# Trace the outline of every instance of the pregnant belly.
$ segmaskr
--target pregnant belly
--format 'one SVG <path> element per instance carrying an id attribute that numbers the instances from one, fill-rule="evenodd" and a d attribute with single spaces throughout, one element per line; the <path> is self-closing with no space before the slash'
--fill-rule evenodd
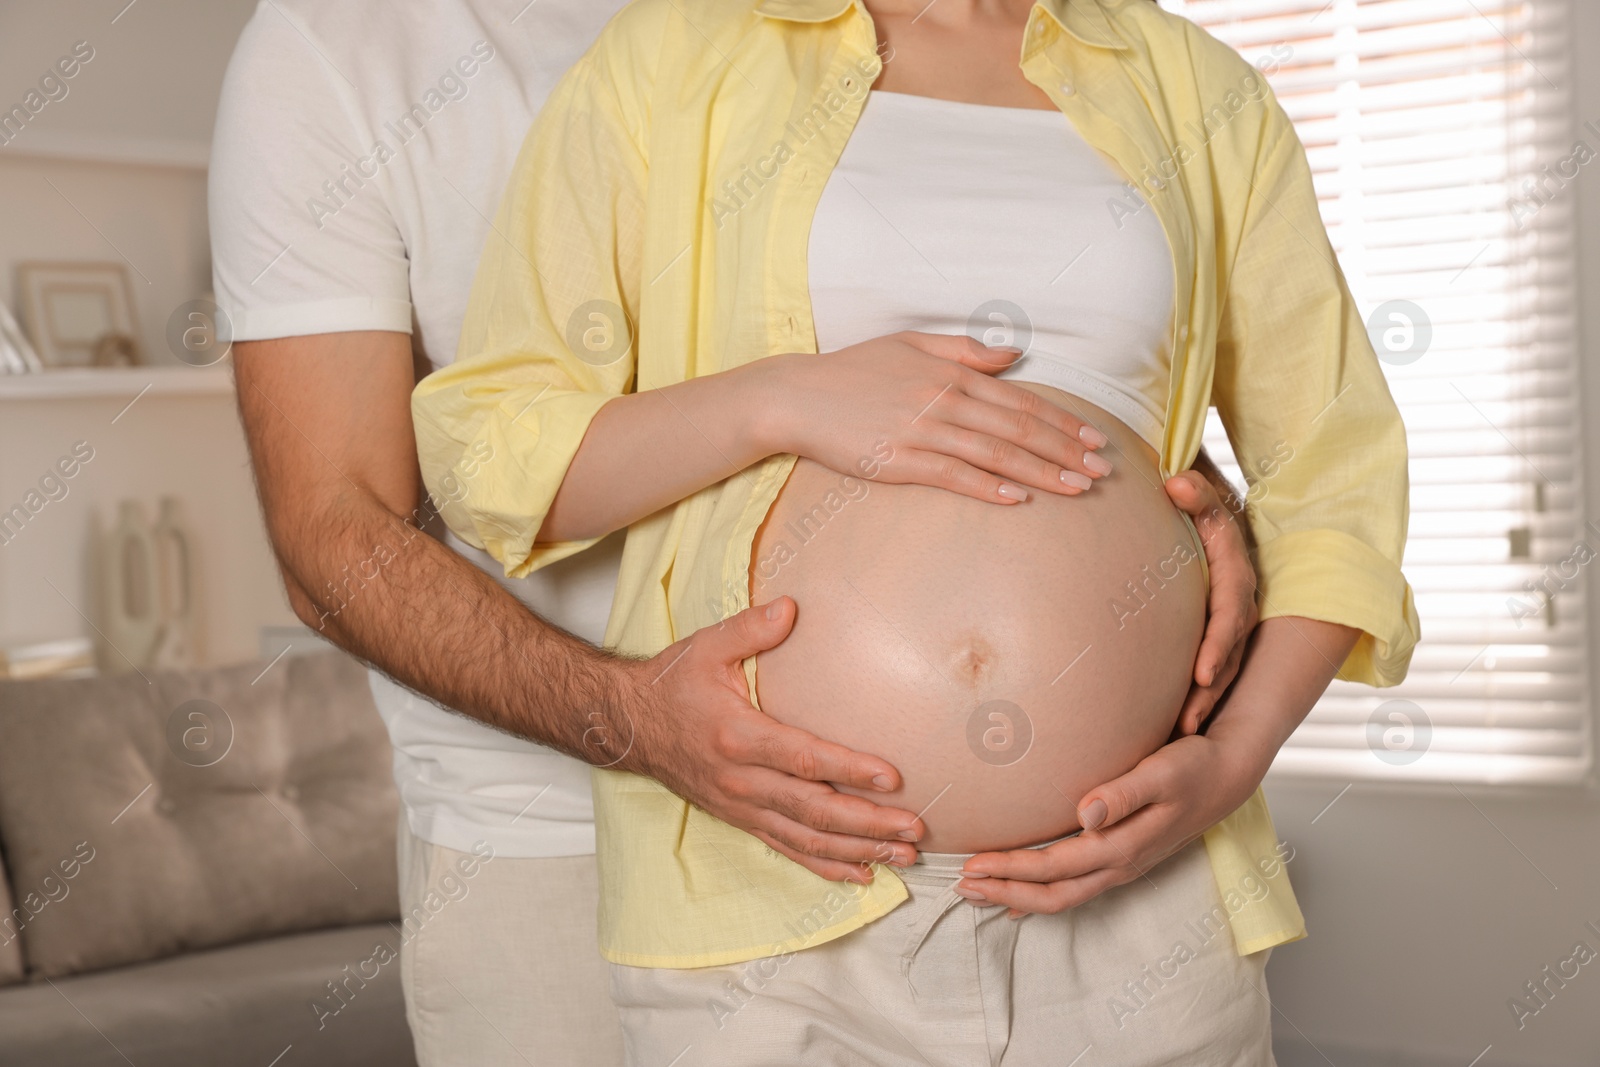
<path id="1" fill-rule="evenodd" d="M 976 501 L 944 490 L 864 481 L 800 459 L 757 535 L 750 571 L 752 603 L 788 593 L 800 609 L 790 638 L 757 659 L 757 694 L 763 710 L 779 720 L 895 764 L 904 786 L 884 801 L 922 814 L 928 828 L 921 849 L 959 853 L 1021 847 L 1077 829 L 1076 807 L 1084 792 L 1125 772 L 1167 740 L 1188 688 L 1204 621 L 1206 591 L 1196 543 L 1184 519 L 1164 494 L 1154 452 L 1125 425 L 1097 407 L 1044 386 L 1023 385 L 1092 421 L 1107 434 L 1114 471 L 1077 498 L 1033 491 L 1028 502 L 1007 506 Z"/>

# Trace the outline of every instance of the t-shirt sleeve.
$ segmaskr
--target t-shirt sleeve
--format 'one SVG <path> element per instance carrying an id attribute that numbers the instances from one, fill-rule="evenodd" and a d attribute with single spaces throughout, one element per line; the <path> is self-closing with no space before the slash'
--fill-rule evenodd
<path id="1" fill-rule="evenodd" d="M 228 68 L 219 105 L 209 176 L 210 230 L 216 300 L 231 321 L 234 340 L 257 340 L 308 334 L 362 330 L 412 331 L 408 255 L 384 190 L 381 168 L 373 157 L 376 132 L 363 129 L 352 104 L 355 90 L 280 5 L 262 4 L 244 30 Z"/>

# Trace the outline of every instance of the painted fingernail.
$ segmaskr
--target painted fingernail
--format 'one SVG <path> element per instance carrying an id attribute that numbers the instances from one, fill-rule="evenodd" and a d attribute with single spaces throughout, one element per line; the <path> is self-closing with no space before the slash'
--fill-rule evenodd
<path id="1" fill-rule="evenodd" d="M 1080 490 L 1086 490 L 1092 487 L 1093 481 L 1087 476 L 1078 472 L 1063 469 L 1059 475 L 1061 482 L 1066 486 Z"/>
<path id="2" fill-rule="evenodd" d="M 1097 448 L 1104 447 L 1108 442 L 1107 436 L 1093 426 L 1085 425 L 1080 428 L 1078 434 L 1080 442 L 1091 448 Z"/>
<path id="3" fill-rule="evenodd" d="M 897 832 L 897 836 L 901 839 L 910 842 L 915 842 L 919 839 L 919 835 L 912 830 L 908 829 Z"/>
<path id="4" fill-rule="evenodd" d="M 1030 499 L 1025 489 L 1006 483 L 1001 483 L 997 490 L 998 494 L 1002 497 L 1020 502 Z"/>
<path id="5" fill-rule="evenodd" d="M 887 776 L 881 774 L 873 777 L 872 784 L 879 789 L 885 791 L 890 791 L 893 785 L 892 780 Z"/>
<path id="6" fill-rule="evenodd" d="M 1007 346 L 988 346 L 990 350 L 1015 355 L 1022 355 L 1022 349 L 1018 347 L 1006 345 Z"/>
<path id="7" fill-rule="evenodd" d="M 961 876 L 966 879 L 974 880 L 979 879 L 988 878 L 989 874 L 978 872 L 974 872 L 963 870 Z"/>
<path id="8" fill-rule="evenodd" d="M 1112 472 L 1112 464 L 1096 452 L 1091 452 L 1084 453 L 1083 460 L 1083 466 L 1093 474 L 1102 476 Z"/>
<path id="9" fill-rule="evenodd" d="M 781 601 L 775 600 L 768 604 L 765 611 L 766 618 L 771 621 L 775 621 L 780 618 L 782 610 Z"/>
<path id="10" fill-rule="evenodd" d="M 982 893 L 975 889 L 957 885 L 953 888 L 957 894 L 974 903 L 988 903 L 987 899 Z"/>
<path id="11" fill-rule="evenodd" d="M 1104 801 L 1097 798 L 1084 808 L 1079 814 L 1080 825 L 1086 830 L 1094 830 L 1103 823 L 1108 813 L 1108 808 Z"/>

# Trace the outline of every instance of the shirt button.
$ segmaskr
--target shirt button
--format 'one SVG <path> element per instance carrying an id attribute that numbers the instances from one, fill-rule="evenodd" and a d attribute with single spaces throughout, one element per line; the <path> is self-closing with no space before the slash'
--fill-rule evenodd
<path id="1" fill-rule="evenodd" d="M 1186 342 L 1189 335 L 1189 329 L 1187 325 L 1184 325 L 1179 328 L 1178 337 L 1180 342 Z"/>
<path id="2" fill-rule="evenodd" d="M 1166 184 L 1164 180 L 1158 176 L 1153 176 L 1149 183 L 1152 188 L 1158 191 L 1164 189 Z"/>
<path id="3" fill-rule="evenodd" d="M 1059 89 L 1063 96 L 1069 97 L 1075 94 L 1075 87 L 1069 82 L 1060 84 Z"/>
<path id="4" fill-rule="evenodd" d="M 1042 18 L 1035 22 L 1032 32 L 1033 32 L 1034 36 L 1042 36 L 1045 31 L 1045 26 Z"/>

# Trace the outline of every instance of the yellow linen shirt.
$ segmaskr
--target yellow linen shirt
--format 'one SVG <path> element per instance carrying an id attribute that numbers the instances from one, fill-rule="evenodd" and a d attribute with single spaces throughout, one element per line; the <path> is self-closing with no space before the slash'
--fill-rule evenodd
<path id="1" fill-rule="evenodd" d="M 423 474 L 453 530 L 521 576 L 594 543 L 535 544 L 535 536 L 595 413 L 616 394 L 664 386 L 782 352 L 815 351 L 807 275 L 807 243 L 814 209 L 882 64 L 871 18 L 856 0 L 638 0 L 622 11 L 554 92 L 523 148 L 481 263 L 455 362 L 419 384 L 412 401 Z M 1142 0 L 1039 0 L 1028 18 L 1020 66 L 1088 142 L 1115 160 L 1157 214 L 1172 248 L 1176 283 L 1171 388 L 1161 459 L 1164 473 L 1187 468 L 1199 449 L 1207 406 L 1217 405 L 1248 478 L 1264 617 L 1295 614 L 1364 631 L 1340 675 L 1382 686 L 1402 679 L 1419 630 L 1410 591 L 1399 569 L 1407 522 L 1406 446 L 1402 424 L 1322 226 L 1302 145 L 1257 70 L 1195 26 Z M 828 883 L 640 776 L 596 771 L 601 952 L 614 963 L 686 968 L 730 963 L 823 943 L 881 917 L 907 897 L 902 881 L 885 866 L 867 888 Z M 646 655 L 746 607 L 752 539 L 795 462 L 776 455 L 631 526 L 605 643 L 625 654 Z M 1261 792 L 1205 837 L 1239 952 L 1249 953 L 1305 935 Z"/>

